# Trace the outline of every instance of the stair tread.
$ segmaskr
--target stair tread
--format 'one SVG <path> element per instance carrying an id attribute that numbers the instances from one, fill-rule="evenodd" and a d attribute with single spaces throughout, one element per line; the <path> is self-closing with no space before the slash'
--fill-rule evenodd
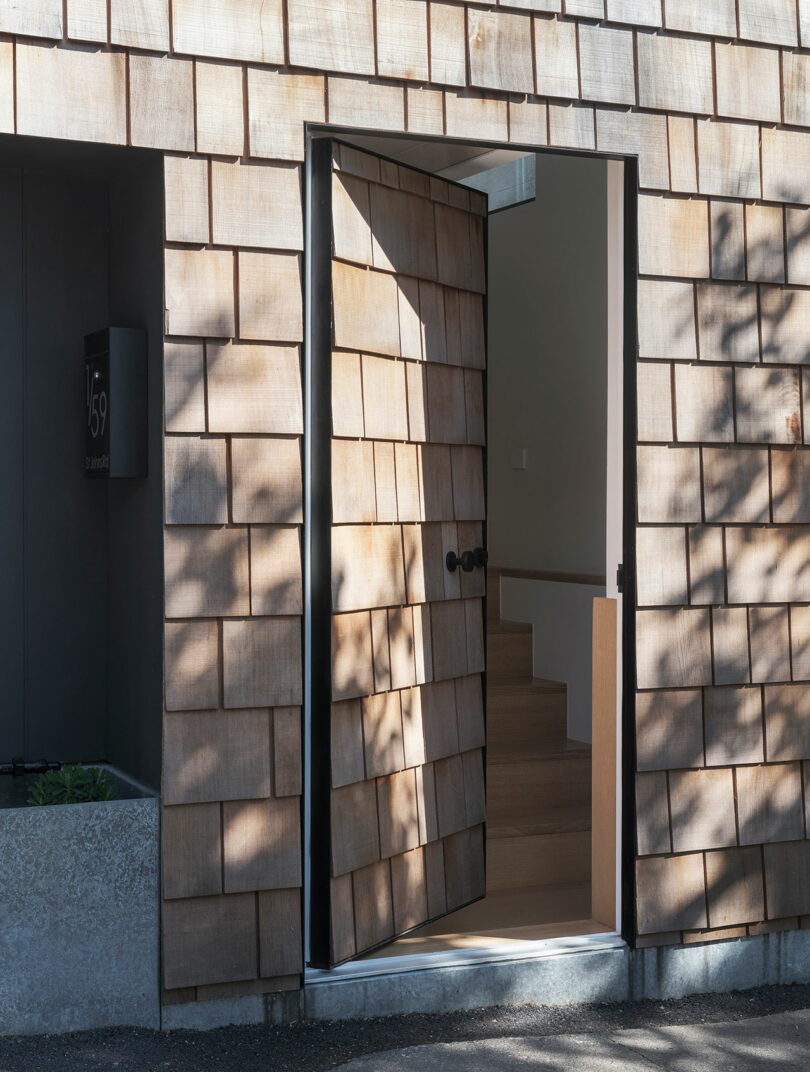
<path id="1" fill-rule="evenodd" d="M 580 758 L 591 758 L 592 746 L 583 742 L 575 741 L 566 737 L 554 741 L 550 744 L 544 744 L 543 751 L 535 755 L 528 755 L 524 752 L 510 754 L 506 751 L 502 754 L 493 754 L 492 748 L 487 750 L 487 763 L 500 765 L 521 763 L 530 764 L 540 764 Z"/>
<path id="2" fill-rule="evenodd" d="M 516 692 L 522 690 L 541 691 L 551 693 L 567 693 L 566 683 L 528 676 L 506 677 L 496 677 L 488 675 L 487 680 L 487 691 Z"/>
<path id="3" fill-rule="evenodd" d="M 517 622 L 501 619 L 489 619 L 487 628 L 489 635 L 510 635 L 514 634 L 525 635 L 531 634 L 532 630 L 532 624 L 523 622 Z"/>
<path id="4" fill-rule="evenodd" d="M 523 823 L 519 825 L 501 824 L 495 819 L 487 821 L 487 842 L 536 835 L 570 833 L 591 830 L 591 808 L 588 802 L 579 803 L 544 809 L 543 822 Z"/>
<path id="5" fill-rule="evenodd" d="M 488 899 L 504 904 L 513 903 L 517 901 L 523 901 L 528 897 L 535 899 L 549 899 L 556 896 L 562 899 L 566 897 L 590 892 L 590 882 L 586 880 L 574 880 L 567 882 L 554 883 L 534 888 L 519 886 L 503 888 L 488 894 Z"/>
<path id="6" fill-rule="evenodd" d="M 577 920 L 567 924 L 562 933 L 578 934 L 592 932 L 600 926 L 590 922 L 590 882 L 580 881 L 532 887 L 521 887 L 489 892 L 486 898 L 420 929 L 401 942 L 405 952 L 413 951 L 409 946 L 421 944 L 427 936 L 453 933 L 466 934 L 492 933 L 500 940 L 515 928 L 537 928 L 537 933 L 515 933 L 515 937 L 526 940 L 558 935 L 551 929 L 556 925 L 560 931 L 560 920 Z M 545 927 L 552 934 L 542 933 Z"/>

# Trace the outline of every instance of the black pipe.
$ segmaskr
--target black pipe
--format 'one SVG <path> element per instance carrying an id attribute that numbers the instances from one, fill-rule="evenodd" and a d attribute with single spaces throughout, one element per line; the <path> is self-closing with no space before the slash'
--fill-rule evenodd
<path id="1" fill-rule="evenodd" d="M 22 759 L 13 759 L 10 764 L 0 764 L 0 775 L 11 775 L 16 777 L 28 774 L 38 774 L 53 770 L 59 770 L 63 764 L 56 762 L 43 760 L 30 762 L 23 761 Z"/>

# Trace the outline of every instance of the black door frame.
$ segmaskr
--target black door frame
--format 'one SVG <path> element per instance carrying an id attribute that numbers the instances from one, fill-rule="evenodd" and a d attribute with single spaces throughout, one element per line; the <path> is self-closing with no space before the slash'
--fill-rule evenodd
<path id="1" fill-rule="evenodd" d="M 306 157 L 304 201 L 306 284 L 304 288 L 305 339 L 304 344 L 305 440 L 305 508 L 304 539 L 310 541 L 304 556 L 304 664 L 306 707 L 302 727 L 305 740 L 304 802 L 305 820 L 301 827 L 304 868 L 305 964 L 318 968 L 327 967 L 329 954 L 329 924 L 330 834 L 328 822 L 316 827 L 310 821 L 313 814 L 328 816 L 332 760 L 327 746 L 316 751 L 306 745 L 312 727 L 306 725 L 306 710 L 321 742 L 328 742 L 331 698 L 331 658 L 315 659 L 314 653 L 331 652 L 331 378 L 328 363 L 324 369 L 313 357 L 332 352 L 331 284 L 331 163 L 333 142 L 345 135 L 394 138 L 407 141 L 472 144 L 477 147 L 620 161 L 623 165 L 623 378 L 622 539 L 623 573 L 620 595 L 622 611 L 621 785 L 620 872 L 621 876 L 620 935 L 632 948 L 635 944 L 635 790 L 636 582 L 635 578 L 637 495 L 637 397 L 638 157 L 618 154 L 432 135 L 413 134 L 309 123 L 306 129 Z"/>

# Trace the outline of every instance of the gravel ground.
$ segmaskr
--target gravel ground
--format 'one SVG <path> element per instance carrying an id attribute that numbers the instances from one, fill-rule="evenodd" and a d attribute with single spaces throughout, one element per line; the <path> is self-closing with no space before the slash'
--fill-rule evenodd
<path id="1" fill-rule="evenodd" d="M 57 1036 L 0 1038 L 0 1072 L 106 1072 L 113 1069 L 124 1072 L 325 1072 L 351 1059 L 384 1050 L 428 1043 L 522 1036 L 541 1036 L 742 1020 L 810 1007 L 810 985 L 761 988 L 728 994 L 696 996 L 678 1000 L 574 1006 L 553 1008 L 539 1006 L 497 1007 L 447 1014 L 401 1016 L 327 1023 L 303 1022 L 277 1027 L 232 1027 L 201 1033 L 184 1031 L 162 1032 L 128 1029 L 110 1029 Z"/>

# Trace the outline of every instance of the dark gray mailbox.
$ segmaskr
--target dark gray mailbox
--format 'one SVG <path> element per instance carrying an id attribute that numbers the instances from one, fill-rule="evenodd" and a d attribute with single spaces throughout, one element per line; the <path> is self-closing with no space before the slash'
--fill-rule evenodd
<path id="1" fill-rule="evenodd" d="M 111 327 L 85 336 L 85 474 L 94 477 L 145 477 L 147 473 L 147 336 L 143 329 Z"/>

